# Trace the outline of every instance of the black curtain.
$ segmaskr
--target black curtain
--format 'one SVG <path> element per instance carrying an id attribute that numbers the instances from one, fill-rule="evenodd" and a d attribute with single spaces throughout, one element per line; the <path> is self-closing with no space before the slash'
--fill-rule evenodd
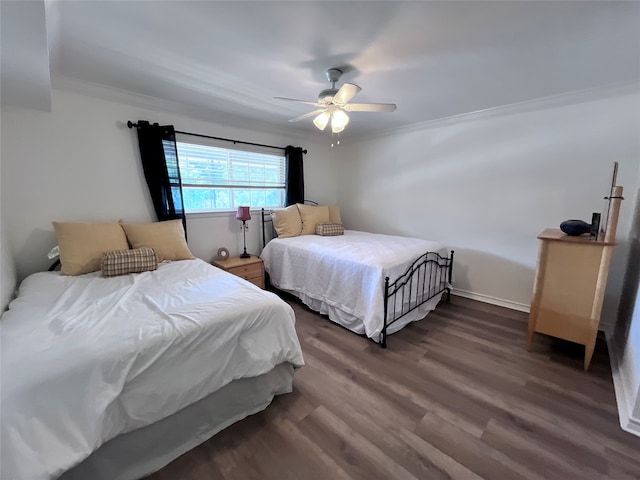
<path id="1" fill-rule="evenodd" d="M 157 217 L 159 221 L 178 219 L 182 220 L 186 236 L 186 219 L 183 202 L 181 181 L 175 136 L 174 126 L 160 126 L 156 123 L 152 125 L 148 122 L 139 120 L 137 124 L 138 142 L 145 176 Z"/>
<path id="2" fill-rule="evenodd" d="M 297 203 L 304 203 L 304 186 L 303 163 L 303 149 L 300 147 L 287 146 L 285 149 L 286 165 L 286 182 L 285 186 L 286 196 L 286 207 Z"/>

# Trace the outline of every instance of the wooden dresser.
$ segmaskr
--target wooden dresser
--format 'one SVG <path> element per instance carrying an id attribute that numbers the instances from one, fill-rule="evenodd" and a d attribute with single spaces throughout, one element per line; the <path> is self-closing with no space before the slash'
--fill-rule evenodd
<path id="1" fill-rule="evenodd" d="M 264 265 L 261 258 L 253 255 L 249 258 L 231 257 L 226 260 L 217 260 L 212 262 L 212 264 L 228 272 L 238 276 L 256 285 L 261 288 L 265 289 L 264 270 Z"/>
<path id="2" fill-rule="evenodd" d="M 541 333 L 585 345 L 584 370 L 588 369 L 595 345 L 611 259 L 614 247 L 619 205 L 617 200 L 616 208 L 612 209 L 604 238 L 593 239 L 588 236 L 568 236 L 559 229 L 546 229 L 538 237 L 540 244 L 528 328 L 528 350 L 532 348 L 534 333 Z M 618 191 L 621 200 L 622 187 L 615 187 Z"/>

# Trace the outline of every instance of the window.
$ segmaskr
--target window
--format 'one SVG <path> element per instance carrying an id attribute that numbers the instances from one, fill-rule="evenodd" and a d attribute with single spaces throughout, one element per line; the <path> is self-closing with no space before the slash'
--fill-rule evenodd
<path id="1" fill-rule="evenodd" d="M 239 205 L 270 208 L 283 207 L 285 198 L 285 155 L 276 155 L 259 151 L 250 151 L 226 148 L 216 145 L 189 143 L 178 139 L 177 146 L 185 211 L 189 213 L 195 213 L 236 210 Z"/>

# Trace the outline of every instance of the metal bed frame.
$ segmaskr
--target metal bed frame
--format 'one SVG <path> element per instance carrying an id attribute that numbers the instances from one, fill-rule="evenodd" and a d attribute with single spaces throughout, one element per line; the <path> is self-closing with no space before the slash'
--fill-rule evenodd
<path id="1" fill-rule="evenodd" d="M 444 257 L 435 252 L 426 252 L 419 257 L 409 266 L 405 272 L 391 283 L 389 276 L 385 277 L 384 290 L 384 323 L 379 339 L 379 343 L 382 348 L 387 348 L 387 333 L 389 326 L 436 296 L 446 292 L 446 301 L 450 303 L 451 295 L 451 285 L 453 273 L 454 250 L 450 250 L 450 257 Z M 263 249 L 267 242 L 266 238 L 265 223 L 273 222 L 269 215 L 267 220 L 264 207 L 261 212 Z"/>
<path id="2" fill-rule="evenodd" d="M 386 349 L 386 340 L 388 327 L 409 313 L 436 296 L 446 291 L 446 301 L 450 303 L 451 293 L 450 285 L 452 280 L 454 252 L 452 249 L 449 257 L 444 257 L 435 252 L 427 252 L 414 261 L 408 269 L 394 281 L 390 283 L 389 276 L 385 277 L 384 292 L 384 322 L 380 337 L 380 346 Z M 400 308 L 397 312 L 397 303 L 400 297 Z M 389 315 L 389 304 L 394 305 Z M 405 305 L 405 293 L 408 299 Z M 415 297 L 412 301 L 412 296 L 415 292 Z M 429 264 L 431 266 L 427 274 Z M 442 282 L 444 277 L 446 281 Z"/>

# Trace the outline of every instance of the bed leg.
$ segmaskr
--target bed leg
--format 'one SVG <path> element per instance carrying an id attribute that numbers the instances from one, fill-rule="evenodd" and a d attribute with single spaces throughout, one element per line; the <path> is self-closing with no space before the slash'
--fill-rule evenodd
<path id="1" fill-rule="evenodd" d="M 380 335 L 380 344 L 381 348 L 386 348 L 386 340 L 387 318 L 388 312 L 389 290 L 389 276 L 385 277 L 384 290 L 384 294 L 383 319 L 384 321 L 383 328 Z"/>
<path id="2" fill-rule="evenodd" d="M 454 254 L 454 250 L 451 250 L 449 259 L 448 270 L 448 281 L 449 285 L 451 285 L 453 280 L 453 270 Z M 451 287 L 447 288 L 447 302 L 450 303 L 451 297 Z"/>

